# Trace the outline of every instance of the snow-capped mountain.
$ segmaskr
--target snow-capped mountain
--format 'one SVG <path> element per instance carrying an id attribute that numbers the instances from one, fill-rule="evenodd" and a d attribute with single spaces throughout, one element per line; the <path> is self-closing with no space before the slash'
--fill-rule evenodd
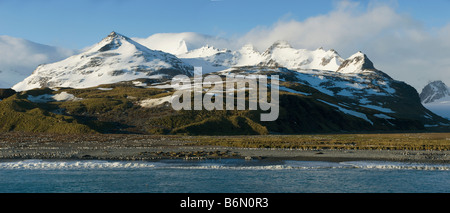
<path id="1" fill-rule="evenodd" d="M 420 94 L 421 102 L 422 100 L 423 105 L 431 111 L 445 118 L 450 119 L 450 89 L 444 82 L 440 81 L 431 82 L 423 88 Z"/>
<path id="2" fill-rule="evenodd" d="M 20 91 L 43 87 L 64 87 L 83 88 L 96 86 L 101 84 L 105 84 L 141 78 L 160 78 L 166 76 L 173 76 L 177 74 L 182 74 L 191 75 L 193 70 L 192 66 L 182 61 L 175 56 L 161 51 L 151 50 L 127 37 L 114 32 L 108 35 L 108 36 L 85 52 L 55 63 L 40 65 L 36 69 L 31 75 L 21 82 L 12 87 L 15 91 Z"/>
<path id="3" fill-rule="evenodd" d="M 75 54 L 75 51 L 67 49 L 45 45 L 14 37 L 2 35 L 0 38 L 0 88 L 8 88 L 28 77 L 39 64 L 50 63 L 61 60 Z"/>

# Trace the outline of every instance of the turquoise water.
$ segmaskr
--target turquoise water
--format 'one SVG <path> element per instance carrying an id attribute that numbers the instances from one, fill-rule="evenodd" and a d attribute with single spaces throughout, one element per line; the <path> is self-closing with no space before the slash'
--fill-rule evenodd
<path id="1" fill-rule="evenodd" d="M 129 162 L 123 161 L 61 161 L 29 160 L 0 162 L 0 193 L 77 193 L 81 192 L 96 193 L 124 192 L 129 193 L 450 193 L 450 164 L 430 164 L 387 162 L 373 162 L 361 161 L 334 163 L 330 162 L 300 161 L 280 161 L 274 162 L 227 159 L 223 160 L 191 161 L 171 160 L 154 162 L 136 161 Z"/>

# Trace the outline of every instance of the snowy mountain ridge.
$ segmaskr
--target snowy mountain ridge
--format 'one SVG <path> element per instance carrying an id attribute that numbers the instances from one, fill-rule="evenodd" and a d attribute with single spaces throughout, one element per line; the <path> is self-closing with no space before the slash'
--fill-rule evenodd
<path id="1" fill-rule="evenodd" d="M 264 66 L 282 66 L 289 69 L 304 70 L 312 70 L 310 69 L 337 71 L 344 60 L 334 49 L 326 50 L 319 48 L 315 50 L 297 49 L 293 48 L 287 41 L 281 40 L 275 42 L 263 52 L 258 51 L 252 44 L 246 44 L 238 48 L 235 43 L 233 48 L 229 48 L 230 42 L 224 39 L 195 33 L 185 32 L 187 33 L 161 33 L 155 34 L 146 38 L 135 38 L 133 39 L 150 49 L 161 50 L 175 55 L 179 58 L 195 66 L 202 66 L 205 73 L 213 72 L 222 70 L 228 68 L 240 66 L 253 66 L 257 65 Z"/>
<path id="2" fill-rule="evenodd" d="M 341 85 L 333 90 L 338 91 L 335 95 L 347 95 L 356 89 L 368 88 L 370 90 L 383 91 L 378 94 L 395 94 L 395 89 L 390 88 L 387 82 L 391 80 L 389 76 L 376 69 L 365 54 L 358 52 L 344 60 L 335 50 L 326 50 L 319 48 L 315 50 L 295 49 L 287 41 L 277 41 L 263 52 L 259 52 L 253 45 L 248 44 L 237 50 L 221 49 L 208 45 L 181 53 L 176 56 L 159 50 L 153 50 L 123 35 L 113 32 L 85 52 L 55 63 L 41 65 L 27 78 L 13 87 L 15 91 L 20 91 L 43 87 L 65 87 L 82 88 L 143 78 L 161 78 L 165 76 L 169 77 L 178 74 L 185 74 L 190 75 L 194 66 L 201 66 L 204 73 L 216 72 L 241 67 L 261 67 L 274 68 L 281 67 L 311 76 L 315 76 L 312 82 L 318 82 L 316 89 L 330 88 L 334 85 Z M 360 80 L 350 82 L 333 82 L 333 79 L 340 79 L 342 75 L 347 79 L 356 79 L 355 76 L 361 74 L 366 77 L 356 77 Z M 378 85 L 364 83 L 379 77 Z M 328 83 L 323 82 L 324 76 L 330 76 Z M 192 39 L 197 36 L 191 35 Z"/>
<path id="3" fill-rule="evenodd" d="M 174 55 L 160 51 L 152 50 L 118 33 L 112 32 L 108 36 L 85 52 L 51 64 L 46 64 L 38 66 L 34 72 L 24 80 L 12 87 L 15 91 L 20 91 L 43 87 L 64 87 L 83 88 L 96 86 L 100 84 L 115 83 L 121 81 L 131 80 L 139 78 L 159 78 L 167 76 L 172 76 L 176 74 L 182 74 L 191 75 L 193 70 L 192 66 L 183 62 Z"/>
<path id="4" fill-rule="evenodd" d="M 355 85 L 365 88 L 361 82 L 369 82 L 377 76 L 383 76 L 379 79 L 391 79 L 388 75 L 376 69 L 372 63 L 364 53 L 358 52 L 344 60 L 335 50 L 326 50 L 319 48 L 315 50 L 295 49 L 287 41 L 277 41 L 263 52 L 259 52 L 253 45 L 248 44 L 235 51 L 224 48 L 220 49 L 208 44 L 196 49 L 189 50 L 179 54 L 175 55 L 158 50 L 153 50 L 123 35 L 113 32 L 101 41 L 82 53 L 52 64 L 44 64 L 37 67 L 33 74 L 13 87 L 15 91 L 20 91 L 43 87 L 65 87 L 82 88 L 143 78 L 157 78 L 168 77 L 180 74 L 192 75 L 193 66 L 202 66 L 204 73 L 208 73 L 221 71 L 236 67 L 269 67 L 274 68 L 281 67 L 308 75 L 316 75 L 320 80 L 327 76 L 338 76 L 342 75 L 348 79 L 352 79 L 356 75 L 367 75 L 358 83 L 351 83 L 349 87 L 343 83 L 338 84 L 343 86 L 338 94 L 343 94 Z M 187 34 L 180 38 L 180 34 L 170 34 L 163 43 L 173 40 L 172 36 L 177 41 L 186 42 L 186 35 L 193 41 L 199 36 Z M 380 88 L 377 90 L 393 93 L 386 80 L 380 80 L 380 85 L 373 85 L 369 88 Z M 158 34 L 149 38 L 159 42 L 165 34 Z M 338 82 L 330 82 L 326 85 L 333 85 Z"/>
<path id="5" fill-rule="evenodd" d="M 320 48 L 312 51 L 304 49 L 294 49 L 286 41 L 280 41 L 275 43 L 265 51 L 262 53 L 256 50 L 256 49 L 253 45 L 249 44 L 243 46 L 238 50 L 234 51 L 227 49 L 219 49 L 209 45 L 180 54 L 177 55 L 180 59 L 185 60 L 195 66 L 204 66 L 203 70 L 206 72 L 211 72 L 220 71 L 217 69 L 208 69 L 208 67 L 220 67 L 222 70 L 233 67 L 248 66 L 270 66 L 268 67 L 280 66 L 296 70 L 324 70 L 337 71 L 341 63 L 345 61 L 336 51 L 332 50 L 327 51 Z M 198 59 L 196 61 L 191 59 Z"/>
<path id="6" fill-rule="evenodd" d="M 361 68 L 356 65 L 340 69 L 341 64 L 345 61 L 334 49 L 326 50 L 319 48 L 315 50 L 299 49 L 293 48 L 287 41 L 281 40 L 275 42 L 263 52 L 258 51 L 252 44 L 246 44 L 237 49 L 236 43 L 233 47 L 229 48 L 230 43 L 228 40 L 196 33 L 188 32 L 183 33 L 158 33 L 145 38 L 132 38 L 137 42 L 150 49 L 163 51 L 174 55 L 193 66 L 202 66 L 204 73 L 214 72 L 233 67 L 246 66 L 282 66 L 289 69 L 302 70 L 321 70 L 338 71 L 339 68 L 341 73 L 358 73 Z M 349 58 L 355 58 L 359 59 L 361 53 L 364 59 L 364 54 L 359 52 Z M 354 60 L 355 64 L 360 60 Z"/>

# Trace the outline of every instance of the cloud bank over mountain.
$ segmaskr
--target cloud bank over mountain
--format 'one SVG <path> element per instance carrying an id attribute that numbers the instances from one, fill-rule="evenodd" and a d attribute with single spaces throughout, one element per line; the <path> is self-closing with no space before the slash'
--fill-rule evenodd
<path id="1" fill-rule="evenodd" d="M 380 69 L 384 70 L 394 78 L 405 81 L 412 85 L 417 89 L 422 89 L 430 80 L 441 79 L 450 83 L 450 63 L 447 58 L 450 53 L 450 23 L 440 28 L 428 28 L 419 20 L 415 19 L 407 14 L 402 14 L 397 12 L 394 4 L 371 3 L 366 9 L 357 2 L 343 1 L 337 3 L 333 11 L 326 14 L 315 16 L 304 20 L 282 19 L 271 26 L 258 26 L 239 38 L 239 44 L 252 42 L 257 49 L 264 49 L 277 40 L 287 40 L 293 47 L 300 48 L 313 49 L 321 47 L 328 49 L 335 48 L 344 58 L 360 50 L 371 56 L 372 60 L 376 61 Z"/>

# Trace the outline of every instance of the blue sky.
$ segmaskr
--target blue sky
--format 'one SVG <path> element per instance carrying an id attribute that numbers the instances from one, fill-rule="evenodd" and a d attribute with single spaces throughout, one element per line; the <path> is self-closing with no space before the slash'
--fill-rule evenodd
<path id="1" fill-rule="evenodd" d="M 257 1 L 251 0 L 247 1 L 227 0 L 218 1 L 198 0 L 156 0 L 152 1 L 144 0 L 82 0 L 76 1 L 62 0 L 42 0 L 4 1 L 0 0 L 0 34 L 4 34 L 23 38 L 42 43 L 66 46 L 72 48 L 80 48 L 90 45 L 113 30 L 132 37 L 147 37 L 154 33 L 169 32 L 195 32 L 214 35 L 242 34 L 259 25 L 269 25 L 284 17 L 289 16 L 300 19 L 319 13 L 326 13 L 332 6 L 329 1 L 309 1 L 307 7 L 302 5 L 300 1 Z"/>
<path id="2" fill-rule="evenodd" d="M 287 40 L 294 48 L 315 49 L 321 47 L 328 49 L 335 49 L 345 59 L 357 51 L 363 51 L 374 63 L 375 67 L 385 72 L 395 79 L 407 82 L 419 90 L 430 81 L 441 80 L 450 85 L 450 0 L 368 0 L 364 1 L 350 0 L 212 0 L 19 0 L 0 0 L 0 35 L 5 35 L 22 38 L 38 43 L 71 49 L 80 49 L 93 45 L 113 31 L 132 37 L 145 38 L 156 33 L 195 32 L 229 39 L 229 46 L 237 46 L 247 43 L 252 43 L 262 52 L 276 40 Z"/>
<path id="3" fill-rule="evenodd" d="M 210 35 L 227 37 L 244 34 L 258 26 L 270 26 L 281 20 L 292 20 L 302 21 L 310 17 L 326 14 L 333 10 L 340 1 L 334 0 L 315 0 L 305 1 L 272 0 L 268 1 L 260 0 L 138 0 L 23 0 L 0 0 L 0 35 L 6 35 L 23 38 L 40 43 L 76 49 L 85 47 L 97 42 L 113 30 L 132 37 L 147 37 L 154 33 L 169 32 L 196 32 Z M 406 14 L 423 23 L 426 28 L 440 27 L 448 23 L 450 19 L 450 0 L 434 0 L 430 1 L 420 0 L 379 0 L 375 1 L 359 1 L 359 10 L 365 10 L 373 5 L 380 4 L 387 4 L 401 14 Z"/>

